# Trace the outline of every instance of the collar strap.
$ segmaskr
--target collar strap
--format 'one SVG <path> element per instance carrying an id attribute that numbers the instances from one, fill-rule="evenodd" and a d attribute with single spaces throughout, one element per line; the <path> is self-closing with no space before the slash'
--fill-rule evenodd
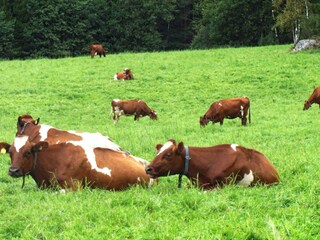
<path id="1" fill-rule="evenodd" d="M 182 174 L 179 174 L 178 184 L 178 188 L 181 188 L 182 177 L 183 175 L 187 175 L 189 167 L 189 163 L 191 159 L 190 154 L 189 156 L 189 151 L 188 147 L 185 147 L 185 156 L 184 169 Z"/>
<path id="2" fill-rule="evenodd" d="M 189 167 L 189 163 L 191 159 L 190 154 L 189 156 L 189 151 L 188 147 L 185 147 L 185 163 L 183 175 L 186 175 L 188 172 Z"/>

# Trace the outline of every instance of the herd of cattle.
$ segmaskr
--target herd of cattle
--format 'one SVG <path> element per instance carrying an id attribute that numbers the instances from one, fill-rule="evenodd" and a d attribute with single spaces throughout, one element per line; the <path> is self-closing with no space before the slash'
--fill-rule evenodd
<path id="1" fill-rule="evenodd" d="M 157 153 L 153 160 L 149 162 L 139 157 L 134 156 L 120 147 L 108 137 L 98 133 L 79 132 L 67 130 L 61 130 L 51 126 L 39 123 L 40 119 L 34 119 L 30 114 L 25 114 L 18 117 L 15 137 L 12 144 L 5 142 L 0 142 L 0 152 L 10 154 L 11 164 L 8 175 L 15 178 L 22 177 L 24 186 L 25 176 L 30 175 L 39 187 L 58 187 L 74 190 L 87 186 L 110 190 L 122 190 L 134 185 L 151 186 L 154 182 L 158 182 L 158 177 L 173 175 L 179 175 L 179 186 L 181 186 L 181 177 L 186 176 L 194 184 L 202 189 L 208 190 L 228 184 L 235 183 L 246 186 L 251 186 L 257 183 L 268 184 L 276 184 L 280 180 L 278 172 L 269 160 L 261 152 L 234 144 L 224 144 L 208 147 L 195 147 L 187 146 L 182 142 L 178 143 L 172 139 L 163 144 L 156 145 Z M 229 119 L 240 118 L 243 126 L 247 125 L 247 115 L 251 123 L 250 106 L 250 100 L 246 97 L 221 100 L 213 103 L 205 114 L 200 117 L 200 126 L 206 126 L 209 121 L 222 125 L 225 118 Z M 149 116 L 153 121 L 158 119 L 157 113 L 153 110 L 142 100 L 125 100 L 113 99 L 111 105 L 111 111 L 115 125 L 121 115 L 134 115 L 134 121 L 144 116 Z M 320 87 L 317 87 L 304 105 L 303 110 L 307 110 L 313 103 L 320 104 Z M 105 50 L 96 47 L 91 49 L 91 57 L 97 54 L 105 56 Z M 125 70 L 122 74 L 127 78 L 133 79 L 133 75 Z"/>

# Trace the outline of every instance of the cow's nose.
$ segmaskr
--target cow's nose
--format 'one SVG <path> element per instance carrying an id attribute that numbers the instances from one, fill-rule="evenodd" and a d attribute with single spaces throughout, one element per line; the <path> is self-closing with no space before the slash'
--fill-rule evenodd
<path id="1" fill-rule="evenodd" d="M 12 176 L 19 176 L 20 174 L 20 169 L 15 167 L 10 167 L 9 170 L 9 175 Z"/>
<path id="2" fill-rule="evenodd" d="M 147 174 L 151 174 L 152 170 L 152 168 L 148 166 L 147 166 L 145 170 Z"/>

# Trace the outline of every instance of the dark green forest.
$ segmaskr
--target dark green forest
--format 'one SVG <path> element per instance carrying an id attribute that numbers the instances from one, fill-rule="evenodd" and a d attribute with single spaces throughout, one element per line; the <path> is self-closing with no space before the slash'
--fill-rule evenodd
<path id="1" fill-rule="evenodd" d="M 102 43 L 109 53 L 200 49 L 233 46 L 254 46 L 289 43 L 293 42 L 292 38 L 294 23 L 299 25 L 298 38 L 308 38 L 320 35 L 320 0 L 192 0 L 40 0 L 0 0 L 0 58 L 6 59 L 48 57 L 55 58 L 88 54 L 90 43 Z"/>

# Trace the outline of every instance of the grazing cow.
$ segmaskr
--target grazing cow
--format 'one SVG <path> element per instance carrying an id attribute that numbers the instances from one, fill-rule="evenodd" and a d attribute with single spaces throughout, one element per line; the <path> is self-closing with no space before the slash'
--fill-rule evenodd
<path id="1" fill-rule="evenodd" d="M 315 103 L 318 104 L 319 104 L 319 109 L 320 107 L 320 86 L 316 88 L 315 88 L 313 92 L 309 98 L 309 99 L 305 101 L 303 110 L 308 110 L 311 106 L 311 105 Z"/>
<path id="2" fill-rule="evenodd" d="M 60 186 L 60 187 L 74 190 L 86 186 L 110 190 L 121 190 L 136 184 L 143 185 L 148 185 L 153 181 L 145 172 L 145 166 L 139 162 L 127 153 L 99 147 L 93 148 L 81 141 L 70 141 L 66 143 L 62 143 L 50 145 L 46 141 L 42 141 L 35 143 L 27 140 L 21 147 L 20 142 L 15 141 L 13 145 L 5 143 L 0 143 L 1 153 L 8 152 L 11 156 L 11 165 L 9 169 L 9 176 L 16 178 L 31 175 L 38 187 L 51 187 Z M 12 150 L 17 150 L 16 154 L 12 156 Z"/>
<path id="3" fill-rule="evenodd" d="M 220 125 L 223 125 L 224 118 L 231 119 L 237 118 L 237 117 L 241 118 L 241 122 L 243 126 L 245 126 L 247 122 L 247 115 L 249 112 L 249 123 L 251 123 L 250 105 L 250 101 L 248 97 L 244 97 L 240 98 L 234 98 L 222 100 L 217 101 L 213 103 L 212 104 L 208 110 L 204 115 L 205 116 L 200 117 L 200 125 L 202 126 L 206 126 L 210 120 L 214 123 L 219 122 L 220 122 Z"/>
<path id="4" fill-rule="evenodd" d="M 153 120 L 157 120 L 157 113 L 148 106 L 144 101 L 140 100 L 125 100 L 113 99 L 111 103 L 111 113 L 109 114 L 114 114 L 113 118 L 114 120 L 114 124 L 116 124 L 119 119 L 120 115 L 134 115 L 134 120 L 139 120 L 140 117 L 148 116 Z"/>
<path id="5" fill-rule="evenodd" d="M 235 144 L 225 144 L 208 147 L 190 147 L 184 146 L 183 142 L 176 144 L 175 140 L 170 140 L 163 145 L 159 144 L 156 147 L 158 151 L 156 156 L 146 168 L 146 172 L 152 177 L 156 177 L 179 174 L 180 176 L 185 175 L 195 184 L 204 189 L 210 189 L 232 183 L 237 183 L 246 186 L 250 186 L 258 182 L 268 184 L 274 184 L 279 182 L 279 176 L 277 171 L 265 156 L 261 153 L 253 149 L 249 149 Z"/>
<path id="6" fill-rule="evenodd" d="M 134 79 L 133 74 L 129 68 L 125 68 L 122 72 L 115 73 L 114 78 L 114 80 L 132 80 Z"/>
<path id="7" fill-rule="evenodd" d="M 105 57 L 106 56 L 104 47 L 102 46 L 104 45 L 98 44 L 94 44 L 90 46 L 90 52 L 91 58 L 94 58 L 95 55 L 99 55 L 101 59 L 102 54 Z"/>

